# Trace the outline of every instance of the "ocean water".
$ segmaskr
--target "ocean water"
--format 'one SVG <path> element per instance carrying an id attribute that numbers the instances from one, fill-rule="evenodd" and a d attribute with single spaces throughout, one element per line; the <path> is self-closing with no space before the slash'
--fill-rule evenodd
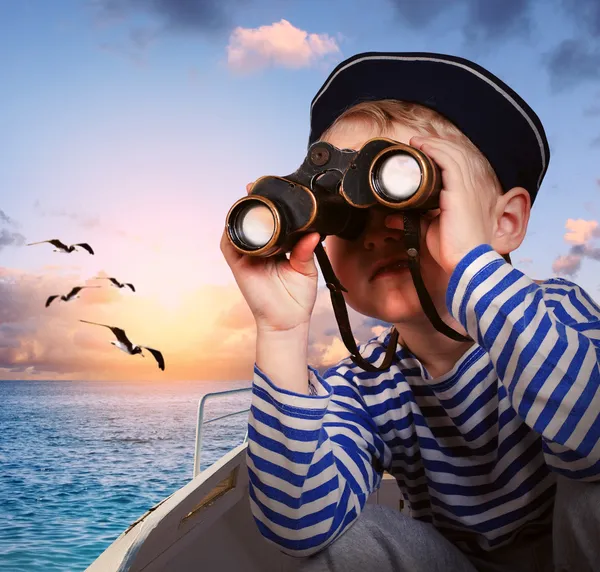
<path id="1" fill-rule="evenodd" d="M 0 570 L 14 572 L 27 571 L 64 572 L 85 570 L 132 522 L 192 478 L 198 403 L 203 394 L 250 386 L 250 382 L 118 382 L 0 381 Z M 248 412 L 208 423 L 203 428 L 201 468 L 205 468 L 232 448 L 244 441 Z M 206 399 L 204 419 L 211 420 L 228 413 L 249 407 L 250 391 L 220 399 Z"/>

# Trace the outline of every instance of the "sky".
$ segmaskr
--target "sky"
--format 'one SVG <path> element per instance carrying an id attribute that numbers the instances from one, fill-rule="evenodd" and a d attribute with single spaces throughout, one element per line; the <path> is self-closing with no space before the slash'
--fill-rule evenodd
<path id="1" fill-rule="evenodd" d="M 283 175 L 294 171 L 305 158 L 311 100 L 337 63 L 357 53 L 368 51 L 422 51 L 448 53 L 476 61 L 504 80 L 532 106 L 545 126 L 551 149 L 550 166 L 532 210 L 527 237 L 512 255 L 513 265 L 535 280 L 561 276 L 578 283 L 595 301 L 600 299 L 600 3 L 595 0 L 428 0 L 418 3 L 411 0 L 126 0 L 24 0 L 0 3 L 0 379 L 149 380 L 162 379 L 251 380 L 255 346 L 254 320 L 218 247 L 228 208 L 245 193 L 246 184 L 265 174 Z M 309 362 L 316 367 L 331 365 L 349 354 L 340 339 L 327 290 L 321 281 L 311 327 Z M 133 342 L 162 350 L 167 366 L 163 373 L 151 359 L 127 355 L 110 345 L 113 335 L 107 328 L 80 323 L 79 318 L 123 328 Z M 354 336 L 362 342 L 380 331 L 380 323 L 349 310 Z M 27 243 L 57 238 L 69 244 L 88 241 L 96 253 L 59 254 L 48 243 L 26 247 Z M 82 290 L 80 299 L 43 306 L 49 294 L 65 294 L 75 285 L 102 286 Z M 135 285 L 136 292 L 114 288 L 97 276 L 112 276 Z"/>

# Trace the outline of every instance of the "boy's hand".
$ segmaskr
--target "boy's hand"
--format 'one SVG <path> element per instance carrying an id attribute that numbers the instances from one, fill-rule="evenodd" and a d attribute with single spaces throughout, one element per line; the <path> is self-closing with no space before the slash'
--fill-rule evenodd
<path id="1" fill-rule="evenodd" d="M 462 258 L 474 248 L 482 244 L 491 244 L 495 225 L 494 212 L 498 196 L 491 177 L 483 174 L 481 169 L 476 166 L 477 157 L 457 143 L 436 137 L 417 136 L 410 139 L 410 145 L 428 155 L 440 168 L 443 182 L 439 200 L 439 213 L 434 218 L 424 217 L 431 221 L 425 232 L 426 245 L 433 258 L 448 274 L 452 273 Z M 399 213 L 390 215 L 385 219 L 386 227 L 403 229 L 403 215 Z"/>
<path id="2" fill-rule="evenodd" d="M 237 252 L 230 243 L 225 229 L 221 238 L 221 250 L 248 305 L 254 316 L 258 330 L 266 332 L 288 332 L 296 330 L 307 330 L 316 299 L 317 292 L 318 274 L 314 259 L 314 250 L 320 240 L 319 233 L 311 233 L 301 238 L 292 249 L 289 259 L 284 255 L 264 258 L 244 255 Z M 245 187 L 249 194 L 252 187 L 252 182 Z"/>

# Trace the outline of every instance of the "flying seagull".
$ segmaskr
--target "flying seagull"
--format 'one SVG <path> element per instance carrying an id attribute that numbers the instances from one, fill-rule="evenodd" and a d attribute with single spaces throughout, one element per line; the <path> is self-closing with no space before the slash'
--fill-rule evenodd
<path id="1" fill-rule="evenodd" d="M 99 288 L 99 286 L 78 286 L 73 288 L 67 295 L 53 295 L 48 298 L 46 302 L 45 307 L 47 307 L 51 304 L 54 299 L 59 298 L 66 302 L 70 301 L 76 298 L 80 298 L 79 293 L 82 289 L 87 288 Z"/>
<path id="2" fill-rule="evenodd" d="M 94 255 L 94 252 L 90 245 L 86 243 L 79 243 L 72 245 L 68 246 L 62 242 L 58 239 L 53 239 L 51 240 L 41 241 L 27 244 L 27 246 L 45 243 L 49 243 L 56 247 L 53 251 L 55 252 L 70 253 L 76 250 L 76 247 L 80 247 L 84 249 L 90 253 L 90 254 Z"/>
<path id="3" fill-rule="evenodd" d="M 119 288 L 122 288 L 126 286 L 129 286 L 132 291 L 135 292 L 135 288 L 133 284 L 129 283 L 120 283 L 116 278 L 112 277 L 97 277 L 94 279 L 106 279 L 110 280 L 113 285 Z"/>
<path id="4" fill-rule="evenodd" d="M 146 349 L 153 355 L 157 362 L 159 369 L 164 371 L 165 365 L 163 356 L 161 352 L 157 350 L 144 346 L 139 346 L 134 344 L 128 339 L 124 330 L 120 328 L 83 320 L 79 321 L 90 324 L 98 325 L 109 328 L 117 338 L 117 341 L 110 341 L 114 346 L 131 355 L 139 354 L 145 357 L 141 349 Z"/>

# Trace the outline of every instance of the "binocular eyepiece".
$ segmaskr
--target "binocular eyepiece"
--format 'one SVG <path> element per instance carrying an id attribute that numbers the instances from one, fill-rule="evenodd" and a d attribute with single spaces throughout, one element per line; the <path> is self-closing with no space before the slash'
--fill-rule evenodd
<path id="1" fill-rule="evenodd" d="M 285 177 L 267 176 L 259 178 L 254 184 L 249 195 L 238 200 L 227 213 L 226 233 L 234 249 L 243 254 L 266 257 L 289 252 L 300 237 L 308 233 L 317 232 L 323 237 L 333 235 L 350 240 L 357 238 L 364 229 L 368 207 L 382 205 L 392 210 L 407 210 L 422 211 L 437 208 L 442 175 L 433 161 L 422 152 L 410 146 L 385 138 L 376 138 L 368 141 L 357 151 L 337 148 L 327 142 L 315 142 L 309 149 L 306 157 L 299 169 Z"/>

